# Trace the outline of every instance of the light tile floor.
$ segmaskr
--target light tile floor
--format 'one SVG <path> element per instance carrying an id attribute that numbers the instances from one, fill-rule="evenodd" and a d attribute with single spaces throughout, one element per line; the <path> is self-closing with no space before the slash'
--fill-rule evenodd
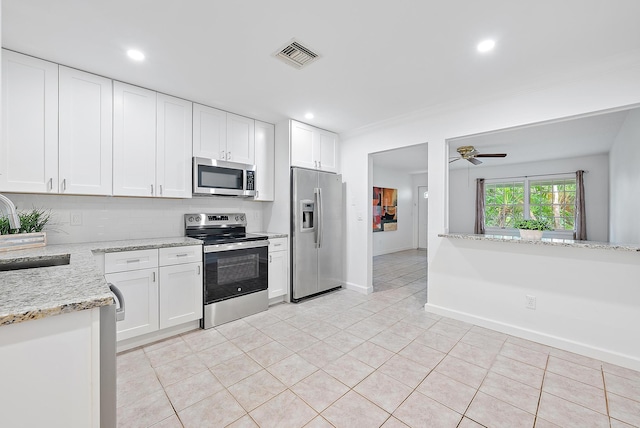
<path id="1" fill-rule="evenodd" d="M 640 373 L 448 318 L 439 317 L 424 311 L 426 280 L 424 274 L 425 252 L 411 251 L 375 257 L 375 292 L 367 296 L 343 289 L 300 304 L 280 304 L 267 311 L 214 329 L 191 332 L 118 355 L 118 418 L 120 427 L 367 427 L 542 427 L 640 427 Z"/>

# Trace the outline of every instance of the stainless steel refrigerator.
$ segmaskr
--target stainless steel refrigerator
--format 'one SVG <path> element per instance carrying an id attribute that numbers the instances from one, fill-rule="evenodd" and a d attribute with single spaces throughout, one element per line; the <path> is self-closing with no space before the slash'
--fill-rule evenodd
<path id="1" fill-rule="evenodd" d="M 303 298 L 341 286 L 343 282 L 343 196 L 341 175 L 293 167 L 291 175 L 291 233 L 292 251 L 291 300 L 295 302 Z"/>

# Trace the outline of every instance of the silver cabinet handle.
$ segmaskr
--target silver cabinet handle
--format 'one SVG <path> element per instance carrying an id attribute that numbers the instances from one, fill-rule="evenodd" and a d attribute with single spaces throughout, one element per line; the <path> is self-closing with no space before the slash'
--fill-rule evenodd
<path id="1" fill-rule="evenodd" d="M 269 263 L 273 262 L 272 261 L 272 255 L 269 255 Z"/>
<path id="2" fill-rule="evenodd" d="M 66 179 L 63 179 L 61 184 L 62 188 L 63 193 L 65 190 L 66 192 Z"/>
<path id="3" fill-rule="evenodd" d="M 176 257 L 186 257 L 189 255 L 186 253 L 182 253 L 184 254 L 176 254 Z"/>
<path id="4" fill-rule="evenodd" d="M 154 186 L 155 185 L 151 184 L 151 193 L 150 193 L 153 197 L 154 193 Z"/>
<path id="5" fill-rule="evenodd" d="M 48 182 L 47 187 L 48 191 L 52 191 L 53 189 L 53 184 L 52 182 L 53 178 L 50 178 Z"/>
<path id="6" fill-rule="evenodd" d="M 231 157 L 231 152 L 227 152 L 227 160 L 231 160 L 232 156 Z"/>
<path id="7" fill-rule="evenodd" d="M 154 282 L 155 284 L 156 280 L 156 275 L 155 271 L 153 272 L 152 273 L 152 282 Z"/>
<path id="8" fill-rule="evenodd" d="M 283 245 L 279 243 L 277 244 L 273 244 L 274 247 L 277 247 Z"/>
<path id="9" fill-rule="evenodd" d="M 125 263 L 136 263 L 140 262 L 140 259 L 129 259 L 125 261 L 127 262 Z"/>
<path id="10" fill-rule="evenodd" d="M 255 198 L 257 199 L 259 196 L 259 192 L 260 191 L 256 190 Z"/>
<path id="11" fill-rule="evenodd" d="M 318 161 L 318 167 L 321 169 L 322 168 L 321 161 Z"/>
<path id="12" fill-rule="evenodd" d="M 159 191 L 161 197 L 163 194 L 163 186 L 161 185 L 159 185 Z"/>
<path id="13" fill-rule="evenodd" d="M 197 267 L 197 275 L 200 275 L 201 271 L 199 264 Z"/>
<path id="14" fill-rule="evenodd" d="M 110 282 L 108 285 L 113 294 L 114 294 L 119 305 L 119 308 L 116 309 L 116 321 L 123 321 L 125 318 L 125 300 L 123 295 L 120 289 Z"/>
<path id="15" fill-rule="evenodd" d="M 221 151 L 220 154 L 220 158 L 221 160 L 225 160 L 226 158 L 226 156 L 225 151 Z"/>

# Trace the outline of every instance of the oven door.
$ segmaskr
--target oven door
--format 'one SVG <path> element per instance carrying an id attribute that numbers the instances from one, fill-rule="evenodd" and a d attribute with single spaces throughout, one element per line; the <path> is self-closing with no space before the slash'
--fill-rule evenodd
<path id="1" fill-rule="evenodd" d="M 205 305 L 236 297 L 268 289 L 268 241 L 264 241 L 254 241 L 231 244 L 205 246 L 204 252 L 205 264 L 204 287 L 204 301 Z"/>

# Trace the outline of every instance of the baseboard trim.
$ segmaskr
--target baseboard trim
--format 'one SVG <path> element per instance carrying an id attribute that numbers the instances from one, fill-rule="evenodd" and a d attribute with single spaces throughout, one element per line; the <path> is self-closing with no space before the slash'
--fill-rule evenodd
<path id="1" fill-rule="evenodd" d="M 514 336 L 544 344 L 549 346 L 583 355 L 613 364 L 640 371 L 640 359 L 630 355 L 623 354 L 564 338 L 502 322 L 439 306 L 428 303 L 424 306 L 426 311 L 439 315 L 445 316 L 470 323 Z"/>
<path id="2" fill-rule="evenodd" d="M 371 294 L 373 291 L 373 286 L 368 286 L 368 287 L 357 284 L 347 282 L 342 286 L 345 288 L 349 290 L 355 291 L 362 294 Z"/>

